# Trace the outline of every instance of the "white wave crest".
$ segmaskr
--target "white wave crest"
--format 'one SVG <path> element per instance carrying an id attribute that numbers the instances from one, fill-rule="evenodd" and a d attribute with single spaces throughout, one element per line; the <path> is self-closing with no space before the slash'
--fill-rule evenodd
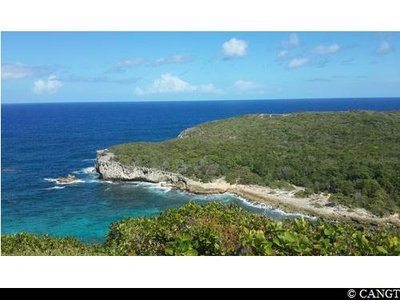
<path id="1" fill-rule="evenodd" d="M 76 174 L 92 174 L 96 173 L 96 171 L 94 167 L 85 167 L 87 168 L 83 168 L 77 171 L 74 171 L 71 173 Z"/>
<path id="2" fill-rule="evenodd" d="M 196 200 L 205 201 L 229 202 L 233 199 L 228 198 L 236 198 L 246 206 L 255 208 L 267 216 L 276 215 L 274 216 L 279 216 L 282 218 L 302 218 L 307 219 L 311 221 L 315 221 L 319 218 L 297 213 L 290 213 L 264 203 L 251 201 L 232 193 L 213 194 L 201 195 L 195 194 L 185 191 L 178 190 L 173 188 L 169 186 L 164 186 L 159 183 L 143 182 L 118 182 L 99 180 L 95 180 L 95 182 L 105 183 L 112 184 L 121 184 L 126 187 L 132 186 L 141 187 L 148 189 L 156 193 L 167 193 L 172 190 L 177 193 L 190 197 Z"/>
<path id="3" fill-rule="evenodd" d="M 150 189 L 152 193 L 163 194 L 165 194 L 171 191 L 171 188 L 157 187 L 148 187 L 148 189 Z"/>
<path id="4" fill-rule="evenodd" d="M 86 183 L 98 183 L 103 182 L 98 179 L 89 179 L 84 181 Z"/>
<path id="5" fill-rule="evenodd" d="M 289 213 L 282 210 L 266 204 L 265 203 L 255 202 L 250 201 L 244 198 L 230 193 L 225 193 L 235 197 L 244 203 L 245 205 L 264 210 L 276 213 L 284 217 L 295 218 L 302 218 L 307 219 L 312 221 L 316 221 L 317 219 L 318 218 L 298 213 Z"/>
<path id="6" fill-rule="evenodd" d="M 53 186 L 55 187 L 51 187 L 44 189 L 47 190 L 58 190 L 63 189 L 66 187 L 64 186 Z"/>
<path id="7" fill-rule="evenodd" d="M 96 171 L 94 167 L 85 167 L 87 168 L 83 168 L 82 171 L 81 169 L 82 173 L 86 174 L 95 173 L 95 171 Z"/>
<path id="8" fill-rule="evenodd" d="M 102 181 L 98 180 L 98 182 L 110 184 L 118 184 L 114 182 L 113 181 L 101 180 Z"/>
<path id="9" fill-rule="evenodd" d="M 149 189 L 154 191 L 157 192 L 166 193 L 172 190 L 172 187 L 168 186 L 164 186 L 159 183 L 143 182 L 137 182 L 136 185 L 138 186 L 142 186 Z"/>
<path id="10" fill-rule="evenodd" d="M 46 181 L 51 182 L 56 182 L 57 180 L 57 178 L 45 178 L 42 180 Z"/>

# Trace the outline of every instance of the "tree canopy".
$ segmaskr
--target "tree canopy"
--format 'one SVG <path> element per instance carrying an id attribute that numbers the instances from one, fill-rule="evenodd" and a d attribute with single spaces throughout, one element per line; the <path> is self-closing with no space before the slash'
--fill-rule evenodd
<path id="1" fill-rule="evenodd" d="M 119 145 L 110 148 L 116 155 L 116 159 L 124 164 L 149 167 L 179 173 L 190 178 L 206 182 L 223 177 L 230 183 L 255 184 L 276 187 L 284 187 L 290 184 L 304 187 L 313 192 L 329 192 L 333 201 L 356 207 L 363 207 L 376 214 L 381 215 L 400 211 L 400 112 L 349 111 L 328 113 L 298 113 L 286 115 L 272 115 L 266 114 L 248 115 L 206 123 L 200 125 L 184 132 L 181 138 L 155 143 L 142 142 Z"/>

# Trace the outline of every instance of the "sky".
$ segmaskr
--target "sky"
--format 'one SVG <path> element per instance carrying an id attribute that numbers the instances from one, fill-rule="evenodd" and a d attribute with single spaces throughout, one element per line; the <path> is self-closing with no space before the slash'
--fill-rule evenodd
<path id="1" fill-rule="evenodd" d="M 271 99 L 320 98 L 385 97 L 400 97 L 400 34 L 387 32 L 2 32 L 2 71 L 2 103 L 121 101 L 206 100 Z"/>

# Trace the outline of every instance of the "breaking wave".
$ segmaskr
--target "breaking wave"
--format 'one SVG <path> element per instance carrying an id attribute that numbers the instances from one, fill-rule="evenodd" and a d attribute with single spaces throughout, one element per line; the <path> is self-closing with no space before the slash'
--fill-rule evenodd
<path id="1" fill-rule="evenodd" d="M 58 190 L 63 189 L 66 187 L 64 186 L 54 186 L 52 187 L 47 188 L 44 190 Z"/>
<path id="2" fill-rule="evenodd" d="M 58 180 L 55 178 L 44 178 L 43 180 L 50 182 L 55 182 Z"/>
<path id="3" fill-rule="evenodd" d="M 83 168 L 77 171 L 74 171 L 71 173 L 76 174 L 92 174 L 96 173 L 96 171 L 94 167 L 87 167 Z"/>

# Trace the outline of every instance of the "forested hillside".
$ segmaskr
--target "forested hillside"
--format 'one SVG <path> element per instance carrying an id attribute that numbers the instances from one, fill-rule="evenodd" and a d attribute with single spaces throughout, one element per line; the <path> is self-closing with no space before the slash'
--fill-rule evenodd
<path id="1" fill-rule="evenodd" d="M 313 192 L 332 192 L 332 200 L 349 206 L 362 207 L 380 215 L 399 211 L 400 205 L 400 112 L 382 112 L 350 111 L 329 113 L 301 113 L 286 115 L 249 115 L 202 124 L 185 132 L 178 138 L 158 143 L 134 143 L 115 146 L 110 149 L 122 163 L 129 165 L 145 166 L 178 173 L 204 182 L 223 177 L 230 183 L 254 184 L 285 188 L 289 187 L 288 183 L 304 187 Z"/>

